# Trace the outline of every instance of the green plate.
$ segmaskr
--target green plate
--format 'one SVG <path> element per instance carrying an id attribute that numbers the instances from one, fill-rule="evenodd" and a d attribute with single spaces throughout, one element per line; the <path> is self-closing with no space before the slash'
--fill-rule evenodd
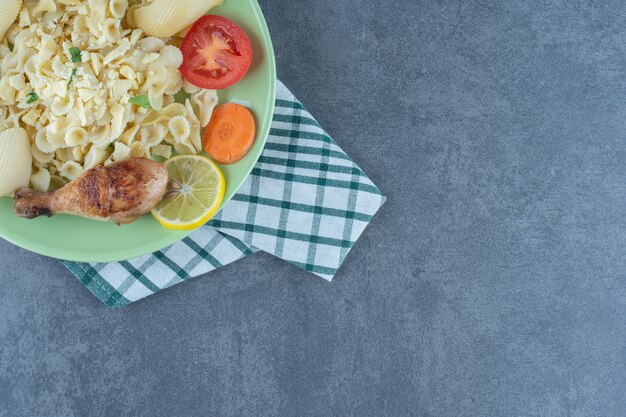
<path id="1" fill-rule="evenodd" d="M 158 251 L 188 236 L 192 232 L 175 232 L 163 228 L 148 214 L 131 225 L 120 226 L 69 216 L 58 216 L 28 220 L 16 217 L 12 209 L 13 199 L 0 197 L 0 236 L 10 242 L 31 251 L 59 259 L 86 262 L 110 262 L 124 260 Z M 254 55 L 252 67 L 244 79 L 235 85 L 219 93 L 221 103 L 232 101 L 249 103 L 257 120 L 258 134 L 255 143 L 248 155 L 238 163 L 222 167 L 227 183 L 223 205 L 227 203 L 244 181 L 257 161 L 267 140 L 274 109 L 276 82 L 275 58 L 269 32 L 257 0 L 226 0 L 224 5 L 212 9 L 210 13 L 222 15 L 230 19 L 243 28 L 250 38 Z"/>

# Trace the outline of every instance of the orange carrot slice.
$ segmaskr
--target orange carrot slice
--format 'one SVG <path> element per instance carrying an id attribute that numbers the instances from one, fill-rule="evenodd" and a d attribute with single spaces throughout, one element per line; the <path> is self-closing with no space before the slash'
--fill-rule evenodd
<path id="1" fill-rule="evenodd" d="M 204 147 L 207 153 L 216 161 L 222 164 L 232 164 L 242 159 L 248 152 L 254 143 L 256 135 L 256 127 L 254 119 L 251 113 L 246 107 L 236 104 L 229 103 L 217 106 L 214 110 L 210 121 L 205 129 L 203 137 Z"/>

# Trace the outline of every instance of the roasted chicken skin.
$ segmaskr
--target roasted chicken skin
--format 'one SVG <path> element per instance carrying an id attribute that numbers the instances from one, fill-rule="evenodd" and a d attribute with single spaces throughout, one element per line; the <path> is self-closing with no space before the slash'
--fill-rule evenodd
<path id="1" fill-rule="evenodd" d="M 51 216 L 55 214 L 63 214 L 74 215 L 100 221 L 110 221 L 120 224 L 129 224 L 148 212 L 159 202 L 167 190 L 168 178 L 167 170 L 162 164 L 143 158 L 132 158 L 105 166 L 97 167 L 87 171 L 81 176 L 61 189 L 47 193 L 40 193 L 27 188 L 22 188 L 15 193 L 14 208 L 16 215 L 30 219 L 41 216 Z"/>

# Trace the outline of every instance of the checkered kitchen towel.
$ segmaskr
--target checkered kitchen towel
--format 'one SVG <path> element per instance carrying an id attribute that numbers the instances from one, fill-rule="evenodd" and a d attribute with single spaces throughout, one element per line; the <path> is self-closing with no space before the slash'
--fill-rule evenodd
<path id="1" fill-rule="evenodd" d="M 222 211 L 206 225 L 181 241 L 161 251 L 127 261 L 104 264 L 75 263 L 63 261 L 64 265 L 105 304 L 112 307 L 124 306 L 183 281 L 201 275 L 260 250 L 270 253 L 328 280 L 332 279 L 348 253 L 374 215 L 385 201 L 385 197 L 366 175 L 336 144 L 285 86 L 278 82 L 276 108 L 268 141 L 258 163 L 238 192 Z"/>

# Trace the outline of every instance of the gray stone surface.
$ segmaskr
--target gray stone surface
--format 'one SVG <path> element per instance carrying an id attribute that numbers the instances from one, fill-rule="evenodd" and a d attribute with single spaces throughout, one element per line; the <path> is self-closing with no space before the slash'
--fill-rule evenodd
<path id="1" fill-rule="evenodd" d="M 265 0 L 261 1 L 274 37 L 279 76 L 390 197 L 331 285 L 262 253 L 117 311 L 106 308 L 56 262 L 0 242 L 0 416 L 543 416 L 626 416 L 626 149 L 625 134 L 626 96 L 626 9 L 623 1 L 481 1 Z"/>

